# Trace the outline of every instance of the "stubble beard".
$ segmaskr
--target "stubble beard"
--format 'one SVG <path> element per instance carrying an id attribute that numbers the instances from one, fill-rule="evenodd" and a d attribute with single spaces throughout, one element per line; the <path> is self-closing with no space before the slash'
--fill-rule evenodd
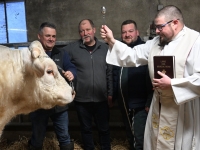
<path id="1" fill-rule="evenodd" d="M 135 41 L 131 38 L 129 36 L 128 38 L 124 38 L 123 41 L 125 43 L 129 45 L 130 44 Z"/>

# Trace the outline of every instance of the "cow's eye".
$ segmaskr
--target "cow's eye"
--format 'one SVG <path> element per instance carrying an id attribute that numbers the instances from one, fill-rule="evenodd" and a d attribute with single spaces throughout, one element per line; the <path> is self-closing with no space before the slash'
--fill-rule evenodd
<path id="1" fill-rule="evenodd" d="M 53 76 L 53 70 L 47 70 L 47 74 L 52 74 Z"/>

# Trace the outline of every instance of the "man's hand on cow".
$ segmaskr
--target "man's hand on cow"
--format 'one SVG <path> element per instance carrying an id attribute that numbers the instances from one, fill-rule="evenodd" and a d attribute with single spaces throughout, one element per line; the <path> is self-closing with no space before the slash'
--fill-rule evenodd
<path id="1" fill-rule="evenodd" d="M 158 89 L 165 90 L 171 88 L 171 78 L 170 78 L 166 75 L 162 73 L 159 71 L 158 72 L 158 73 L 161 77 L 161 79 L 157 79 L 153 78 L 153 82 L 152 82 L 154 89 Z"/>
<path id="2" fill-rule="evenodd" d="M 65 77 L 69 80 L 67 81 L 72 81 L 74 78 L 73 74 L 69 71 L 65 71 L 67 72 L 63 72 Z"/>
<path id="3" fill-rule="evenodd" d="M 108 96 L 108 104 L 110 108 L 114 106 L 113 105 L 112 96 Z"/>
<path id="4" fill-rule="evenodd" d="M 102 25 L 101 29 L 100 30 L 100 34 L 103 40 L 109 44 L 110 48 L 112 48 L 115 42 L 115 40 L 112 32 L 106 25 Z"/>
<path id="5" fill-rule="evenodd" d="M 72 93 L 72 98 L 74 99 L 76 94 L 75 90 L 73 90 Z"/>
<path id="6" fill-rule="evenodd" d="M 148 114 L 149 110 L 149 107 L 145 107 L 145 110 Z"/>

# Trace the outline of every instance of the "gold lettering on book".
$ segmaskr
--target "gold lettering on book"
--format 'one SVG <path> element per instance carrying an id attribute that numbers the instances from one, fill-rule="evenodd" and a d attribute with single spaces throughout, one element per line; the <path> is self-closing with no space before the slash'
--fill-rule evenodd
<path id="1" fill-rule="evenodd" d="M 171 78 L 174 78 L 175 76 L 174 71 L 175 67 L 174 60 L 175 60 L 174 56 L 154 56 L 154 77 L 159 79 L 162 77 L 158 74 L 158 70 L 159 71 L 168 76 Z"/>
<path id="2" fill-rule="evenodd" d="M 171 66 L 157 66 L 157 68 L 171 68 Z"/>
<path id="3" fill-rule="evenodd" d="M 160 61 L 161 65 L 165 65 L 166 64 L 166 60 L 162 60 Z"/>

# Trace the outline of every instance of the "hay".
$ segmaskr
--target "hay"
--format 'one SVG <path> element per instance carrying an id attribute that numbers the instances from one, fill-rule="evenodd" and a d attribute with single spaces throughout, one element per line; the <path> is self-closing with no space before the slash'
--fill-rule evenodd
<path id="1" fill-rule="evenodd" d="M 113 138 L 111 145 L 111 149 L 114 150 L 128 150 L 129 149 L 129 145 L 128 140 L 122 141 L 124 140 L 114 139 Z"/>
<path id="2" fill-rule="evenodd" d="M 19 139 L 19 140 L 9 144 L 10 143 L 6 140 L 4 140 L 8 142 L 4 142 L 4 146 L 0 148 L 2 149 L 0 150 L 27 150 L 28 148 L 28 144 L 27 146 L 28 140 L 26 137 L 22 137 L 20 138 Z"/>
<path id="3" fill-rule="evenodd" d="M 15 142 L 9 143 L 6 139 L 2 139 L 0 142 L 0 146 L 1 150 L 27 150 L 28 148 L 28 140 L 30 140 L 26 137 L 20 137 L 18 141 L 13 141 Z M 45 138 L 43 146 L 43 150 L 59 150 L 59 144 L 56 138 L 54 137 L 50 138 Z M 129 149 L 128 145 L 128 141 L 126 139 L 125 141 L 117 139 L 113 139 L 111 143 L 111 149 L 114 150 L 127 150 Z M 74 148 L 74 150 L 83 150 L 82 145 L 77 141 L 75 141 Z M 100 147 L 97 143 L 96 146 L 95 150 L 99 150 L 100 148 Z"/>

